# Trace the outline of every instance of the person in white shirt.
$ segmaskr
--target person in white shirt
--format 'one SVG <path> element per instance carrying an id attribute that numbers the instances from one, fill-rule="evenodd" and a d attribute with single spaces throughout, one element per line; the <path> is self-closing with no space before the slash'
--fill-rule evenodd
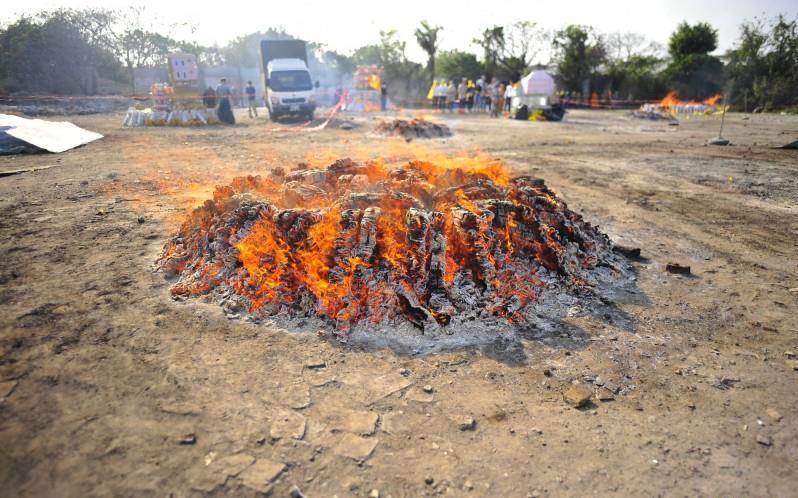
<path id="1" fill-rule="evenodd" d="M 434 93 L 437 98 L 437 108 L 441 110 L 445 109 L 447 96 L 446 89 L 445 80 L 440 80 L 439 85 L 435 87 Z"/>
<path id="2" fill-rule="evenodd" d="M 512 97 L 516 94 L 512 83 L 509 83 L 506 88 L 504 93 L 505 103 L 505 110 L 509 112 L 511 109 Z"/>

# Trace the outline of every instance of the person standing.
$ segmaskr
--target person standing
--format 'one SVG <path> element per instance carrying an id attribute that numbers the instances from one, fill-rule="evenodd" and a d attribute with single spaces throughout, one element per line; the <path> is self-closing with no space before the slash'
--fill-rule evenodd
<path id="1" fill-rule="evenodd" d="M 387 97 L 388 99 L 387 90 L 387 86 L 384 81 L 381 83 L 380 92 L 380 103 L 381 111 L 384 111 L 383 112 L 387 110 Z"/>
<path id="2" fill-rule="evenodd" d="M 512 82 L 507 84 L 504 95 L 505 99 L 505 111 L 510 112 L 512 109 L 512 98 L 515 92 L 513 86 Z"/>
<path id="3" fill-rule="evenodd" d="M 477 111 L 482 111 L 484 106 L 484 97 L 486 88 L 486 79 L 484 75 L 479 78 L 475 81 L 474 99 L 474 103 Z"/>
<path id="4" fill-rule="evenodd" d="M 203 94 L 203 102 L 206 108 L 210 109 L 216 107 L 216 102 L 217 102 L 215 90 L 209 85 L 206 90 Z"/>
<path id="5" fill-rule="evenodd" d="M 436 89 L 438 96 L 438 104 L 437 109 L 441 111 L 445 110 L 446 106 L 447 96 L 447 89 L 445 80 L 441 79 Z"/>
<path id="6" fill-rule="evenodd" d="M 216 89 L 216 93 L 218 100 L 217 114 L 220 121 L 227 124 L 234 125 L 235 123 L 235 118 L 232 109 L 232 104 L 231 100 L 232 96 L 232 89 L 227 83 L 226 78 L 221 78 L 220 83 Z"/>
<path id="7" fill-rule="evenodd" d="M 449 111 L 452 112 L 456 104 L 457 96 L 457 88 L 453 81 L 449 80 L 446 88 L 447 106 Z"/>
<path id="8" fill-rule="evenodd" d="M 466 106 L 467 82 L 467 78 L 462 78 L 461 83 L 458 85 L 457 90 L 458 108 L 460 113 L 464 113 Z"/>
<path id="9" fill-rule="evenodd" d="M 500 83 L 494 78 L 490 86 L 490 100 L 489 102 L 491 114 L 492 117 L 498 117 L 501 110 L 500 104 L 500 100 L 502 95 L 502 91 Z"/>
<path id="10" fill-rule="evenodd" d="M 251 81 L 248 81 L 247 87 L 245 88 L 245 92 L 247 96 L 248 102 L 248 114 L 251 119 L 258 117 L 256 101 L 256 90 Z"/>

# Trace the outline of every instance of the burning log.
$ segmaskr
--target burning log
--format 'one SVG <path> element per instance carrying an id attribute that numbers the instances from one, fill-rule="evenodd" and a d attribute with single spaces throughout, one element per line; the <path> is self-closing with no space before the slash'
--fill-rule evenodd
<path id="1" fill-rule="evenodd" d="M 598 266 L 612 267 L 613 252 L 608 238 L 573 212 L 539 179 L 528 177 L 509 178 L 505 169 L 492 164 L 455 168 L 414 161 L 393 169 L 380 163 L 361 164 L 340 159 L 325 169 L 302 168 L 266 178 L 253 176 L 234 179 L 231 186 L 217 187 L 213 199 L 193 211 L 166 246 L 158 263 L 167 278 L 177 278 L 170 292 L 176 296 L 215 295 L 227 309 L 246 309 L 255 316 L 278 314 L 322 317 L 344 332 L 356 322 L 393 323 L 404 320 L 422 328 L 446 326 L 457 315 L 497 317 L 512 323 L 525 321 L 525 311 L 551 287 L 588 288 L 592 273 Z"/>
<path id="2" fill-rule="evenodd" d="M 392 120 L 379 122 L 375 129 L 377 133 L 389 136 L 400 136 L 406 139 L 425 138 L 440 138 L 452 136 L 452 134 L 448 126 L 441 124 L 428 121 L 422 118 L 404 119 L 397 118 Z"/>

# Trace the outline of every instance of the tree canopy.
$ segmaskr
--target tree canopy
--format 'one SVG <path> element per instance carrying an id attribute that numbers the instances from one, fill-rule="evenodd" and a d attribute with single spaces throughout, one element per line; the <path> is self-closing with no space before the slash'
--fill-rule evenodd
<path id="1" fill-rule="evenodd" d="M 605 60 L 606 50 L 602 39 L 596 35 L 590 27 L 578 25 L 570 25 L 555 34 L 553 44 L 556 51 L 557 70 L 559 78 L 565 90 L 575 92 L 582 92 L 584 86 L 588 84 L 592 76 L 600 64 Z"/>
<path id="2" fill-rule="evenodd" d="M 464 77 L 469 79 L 476 80 L 479 76 L 485 72 L 484 67 L 478 60 L 475 54 L 470 53 L 458 50 L 440 51 L 436 59 L 437 75 L 450 80 L 457 81 Z"/>
<path id="3" fill-rule="evenodd" d="M 723 65 L 719 58 L 709 54 L 717 48 L 717 31 L 706 23 L 698 23 L 693 26 L 683 21 L 671 35 L 668 45 L 670 61 L 664 72 L 665 79 L 671 88 L 677 90 L 681 98 L 696 99 L 704 99 L 720 92 L 723 80 Z"/>

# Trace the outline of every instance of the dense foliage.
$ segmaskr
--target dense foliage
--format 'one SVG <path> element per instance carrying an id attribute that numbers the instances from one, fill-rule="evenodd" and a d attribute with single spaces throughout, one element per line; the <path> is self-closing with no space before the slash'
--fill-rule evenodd
<path id="1" fill-rule="evenodd" d="M 671 88 L 676 90 L 682 98 L 695 99 L 704 99 L 720 92 L 723 84 L 723 65 L 719 58 L 709 54 L 717 49 L 717 31 L 706 23 L 699 23 L 692 25 L 685 22 L 680 24 L 670 38 L 668 47 L 670 58 L 670 62 L 664 71 L 665 79 Z"/>
<path id="2" fill-rule="evenodd" d="M 450 50 L 448 51 L 442 51 L 437 55 L 436 60 L 437 75 L 442 77 L 448 80 L 457 81 L 464 77 L 469 79 L 476 80 L 485 70 L 483 65 L 474 54 L 458 50 Z"/>
<path id="3" fill-rule="evenodd" d="M 740 40 L 737 47 L 729 52 L 727 70 L 731 100 L 738 108 L 751 109 L 758 107 L 766 109 L 798 108 L 798 23 L 780 16 L 770 23 L 759 20 L 742 24 Z"/>
<path id="4" fill-rule="evenodd" d="M 111 47 L 111 40 L 106 30 L 107 20 L 101 12 L 87 11 L 81 15 L 74 11 L 65 10 L 40 15 L 35 17 L 23 17 L 0 31 L 0 91 L 22 91 L 61 94 L 95 94 L 102 79 L 119 79 L 121 66 Z"/>
<path id="5" fill-rule="evenodd" d="M 564 30 L 558 31 L 553 40 L 553 45 L 557 53 L 556 61 L 558 74 L 561 84 L 565 90 L 575 92 L 582 92 L 586 82 L 590 81 L 591 77 L 606 58 L 606 50 L 603 41 L 595 35 L 589 27 L 576 25 L 569 25 Z"/>

